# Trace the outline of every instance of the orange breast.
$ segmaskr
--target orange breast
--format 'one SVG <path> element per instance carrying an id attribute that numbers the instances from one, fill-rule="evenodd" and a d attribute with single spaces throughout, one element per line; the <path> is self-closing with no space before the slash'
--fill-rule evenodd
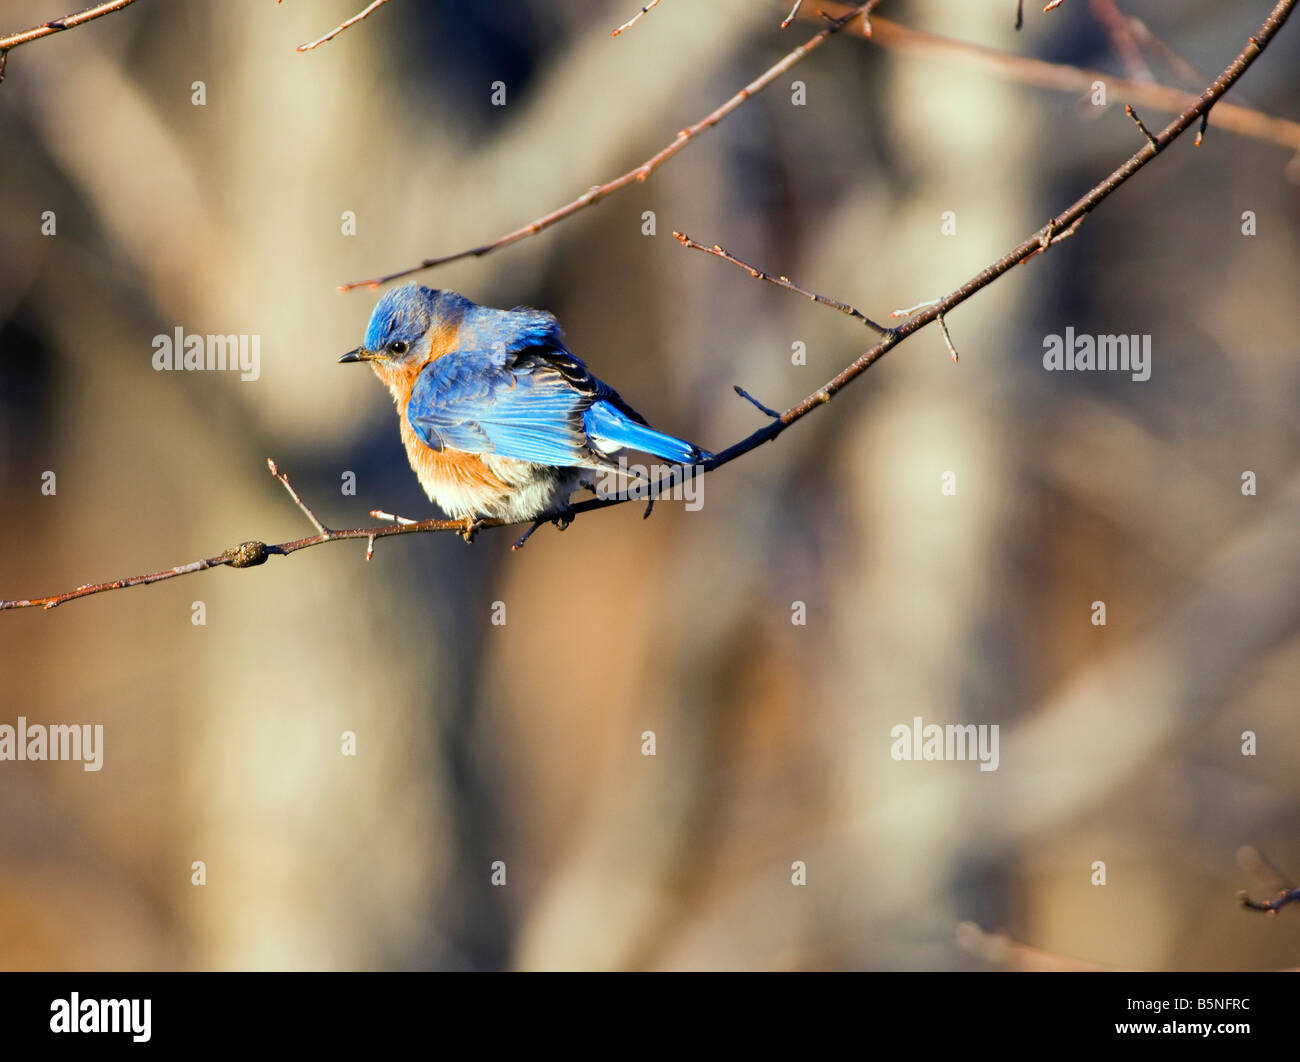
<path id="1" fill-rule="evenodd" d="M 481 456 L 447 448 L 441 451 L 435 450 L 424 443 L 416 434 L 405 415 L 404 406 L 400 416 L 401 437 L 412 468 L 426 491 L 433 495 L 449 489 L 464 490 L 496 496 L 507 491 L 507 485 L 487 467 Z"/>
<path id="2" fill-rule="evenodd" d="M 398 413 L 402 441 L 412 468 L 426 492 L 433 498 L 452 492 L 485 497 L 496 497 L 508 491 L 507 485 L 485 463 L 480 455 L 449 449 L 438 451 L 428 446 L 417 436 L 406 415 L 415 380 L 428 362 L 451 351 L 456 339 L 456 332 L 454 328 L 438 330 L 432 337 L 433 357 L 421 365 L 408 368 L 390 367 L 381 362 L 371 362 L 376 374 L 390 390 Z"/>

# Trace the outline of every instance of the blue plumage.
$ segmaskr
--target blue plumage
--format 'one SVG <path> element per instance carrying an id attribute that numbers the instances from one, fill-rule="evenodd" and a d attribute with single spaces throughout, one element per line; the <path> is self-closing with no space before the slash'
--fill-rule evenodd
<path id="1" fill-rule="evenodd" d="M 403 439 L 411 465 L 430 497 L 459 519 L 490 516 L 509 521 L 564 516 L 572 491 L 595 486 L 597 472 L 623 472 L 611 456 L 631 448 L 673 464 L 697 464 L 713 456 L 689 442 L 656 431 L 565 347 L 561 330 L 553 314 L 527 308 L 503 310 L 480 306 L 458 294 L 411 284 L 384 294 L 372 313 L 363 346 L 343 356 L 342 362 L 369 362 L 393 395 L 403 422 Z"/>
<path id="2" fill-rule="evenodd" d="M 634 449 L 674 463 L 693 464 L 711 456 L 690 443 L 651 429 L 642 422 L 634 421 L 608 401 L 600 400 L 588 407 L 584 414 L 584 428 L 588 438 L 603 444 L 607 442 L 614 448 Z"/>
<path id="3" fill-rule="evenodd" d="M 552 314 L 524 308 L 505 311 L 479 306 L 445 291 L 428 300 L 444 312 L 460 311 L 455 350 L 429 361 L 416 377 L 406 416 L 421 439 L 436 451 L 447 447 L 470 453 L 488 453 L 558 467 L 593 466 L 618 449 L 635 449 L 674 463 L 696 463 L 710 456 L 692 444 L 654 430 L 611 389 L 565 348 L 560 327 Z M 422 332 L 428 327 L 418 310 L 401 319 Z"/>

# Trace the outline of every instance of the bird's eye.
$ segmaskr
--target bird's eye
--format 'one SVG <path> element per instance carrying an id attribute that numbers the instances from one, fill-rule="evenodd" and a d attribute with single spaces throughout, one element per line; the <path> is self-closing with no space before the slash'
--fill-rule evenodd
<path id="1" fill-rule="evenodd" d="M 396 340 L 389 344 L 389 350 L 394 354 L 400 356 L 406 354 L 410 346 L 406 341 Z"/>

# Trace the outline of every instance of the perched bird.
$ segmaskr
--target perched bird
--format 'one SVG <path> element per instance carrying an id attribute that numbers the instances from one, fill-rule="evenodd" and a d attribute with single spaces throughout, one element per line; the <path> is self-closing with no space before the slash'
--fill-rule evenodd
<path id="1" fill-rule="evenodd" d="M 343 355 L 339 362 L 369 362 L 394 399 L 409 461 L 427 495 L 454 519 L 465 519 L 468 531 L 481 519 L 567 523 L 571 494 L 582 487 L 594 490 L 597 476 L 620 470 L 610 457 L 623 449 L 637 450 L 674 464 L 695 465 L 713 456 L 690 443 L 656 431 L 566 348 L 555 316 L 529 308 L 502 310 L 481 306 L 456 293 L 410 284 L 384 294 L 372 313 L 363 345 Z"/>

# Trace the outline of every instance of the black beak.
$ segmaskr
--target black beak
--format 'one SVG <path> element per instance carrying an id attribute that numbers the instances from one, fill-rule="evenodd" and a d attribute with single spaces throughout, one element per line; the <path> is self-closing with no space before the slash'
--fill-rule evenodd
<path id="1" fill-rule="evenodd" d="M 344 354 L 338 359 L 339 363 L 348 363 L 372 360 L 373 356 L 363 348 L 357 348 Z"/>

